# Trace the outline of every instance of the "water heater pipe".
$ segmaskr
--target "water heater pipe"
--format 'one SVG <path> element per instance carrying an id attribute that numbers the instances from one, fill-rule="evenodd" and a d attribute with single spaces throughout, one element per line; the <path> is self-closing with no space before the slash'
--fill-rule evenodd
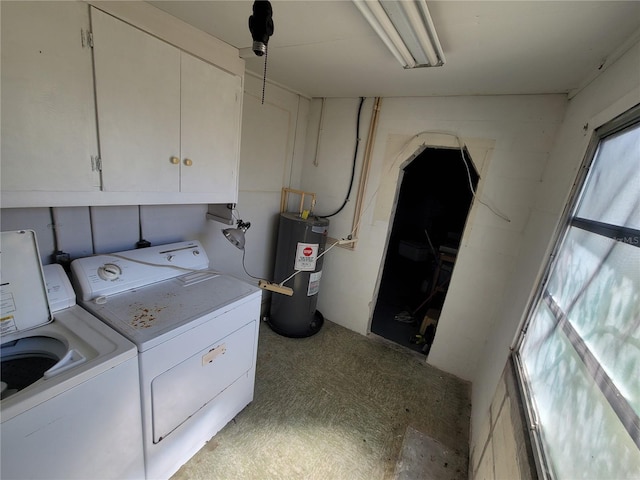
<path id="1" fill-rule="evenodd" d="M 379 115 L 381 108 L 381 97 L 376 97 L 374 103 L 372 117 L 371 121 L 364 153 L 362 171 L 359 182 L 356 200 L 356 204 L 354 208 L 354 216 L 353 223 L 354 227 L 349 237 L 357 239 L 361 218 L 364 213 L 363 208 L 364 196 L 368 180 L 372 155 L 376 134 Z M 355 245 L 354 243 L 351 247 L 352 249 Z"/>

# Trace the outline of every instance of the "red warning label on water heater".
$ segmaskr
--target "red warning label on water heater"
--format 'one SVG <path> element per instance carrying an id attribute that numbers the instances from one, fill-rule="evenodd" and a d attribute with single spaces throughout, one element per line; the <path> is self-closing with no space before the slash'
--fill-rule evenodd
<path id="1" fill-rule="evenodd" d="M 296 257 L 294 268 L 296 270 L 307 271 L 311 271 L 315 270 L 319 246 L 319 244 L 299 243 L 297 244 Z"/>

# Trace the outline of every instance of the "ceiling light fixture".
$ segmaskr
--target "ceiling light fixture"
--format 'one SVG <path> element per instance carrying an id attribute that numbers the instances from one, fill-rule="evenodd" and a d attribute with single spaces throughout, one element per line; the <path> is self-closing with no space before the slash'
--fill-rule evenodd
<path id="1" fill-rule="evenodd" d="M 398 1 L 376 0 L 352 0 L 370 25 L 403 67 L 408 69 L 413 68 L 442 66 L 445 62 L 445 58 L 425 0 L 402 0 Z"/>

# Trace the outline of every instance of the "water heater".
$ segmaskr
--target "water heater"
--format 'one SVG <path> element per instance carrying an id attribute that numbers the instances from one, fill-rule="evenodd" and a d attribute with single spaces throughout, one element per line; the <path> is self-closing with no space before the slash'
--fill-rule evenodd
<path id="1" fill-rule="evenodd" d="M 319 332 L 324 320 L 322 314 L 316 310 L 317 300 L 322 272 L 323 257 L 319 257 L 325 249 L 329 219 L 314 217 L 303 218 L 297 213 L 280 213 L 274 277 L 278 281 L 284 280 L 296 271 L 301 271 L 285 284 L 293 289 L 293 296 L 272 294 L 269 325 L 276 332 L 287 337 L 307 337 Z"/>

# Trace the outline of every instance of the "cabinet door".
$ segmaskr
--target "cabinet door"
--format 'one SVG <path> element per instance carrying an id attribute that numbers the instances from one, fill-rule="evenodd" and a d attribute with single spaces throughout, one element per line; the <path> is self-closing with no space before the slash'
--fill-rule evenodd
<path id="1" fill-rule="evenodd" d="M 181 105 L 181 136 L 182 142 L 181 191 L 191 193 L 209 192 L 232 203 L 237 199 L 239 152 L 239 141 L 242 89 L 242 83 L 240 77 L 226 72 L 183 52 L 182 58 Z"/>
<path id="2" fill-rule="evenodd" d="M 103 187 L 105 191 L 178 192 L 180 185 L 180 50 L 119 20 L 92 7 L 91 14 L 94 42 L 94 52 L 98 126 L 102 165 Z"/>
<path id="3" fill-rule="evenodd" d="M 83 44 L 81 30 L 88 31 L 89 23 L 88 5 L 80 2 L 11 2 L 1 1 L 1 97 L 2 111 L 1 126 L 2 188 L 4 202 L 5 192 L 47 192 L 100 190 L 100 176 L 98 170 L 92 168 L 91 156 L 98 156 L 91 49 Z M 21 196 L 21 202 L 28 204 L 27 197 Z"/>

